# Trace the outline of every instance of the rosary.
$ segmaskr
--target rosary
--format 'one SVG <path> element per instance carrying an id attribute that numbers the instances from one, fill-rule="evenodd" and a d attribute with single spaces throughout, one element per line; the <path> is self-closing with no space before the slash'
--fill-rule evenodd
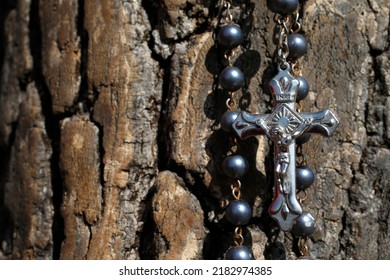
<path id="1" fill-rule="evenodd" d="M 309 84 L 302 76 L 302 67 L 298 59 L 307 53 L 307 42 L 304 36 L 300 33 L 301 27 L 298 9 L 298 0 L 267 0 L 268 7 L 275 15 L 277 44 L 276 59 L 277 73 L 268 83 L 273 99 L 273 111 L 269 114 L 254 114 L 244 111 L 239 111 L 235 94 L 245 83 L 244 73 L 239 68 L 231 65 L 236 50 L 243 43 L 244 35 L 239 25 L 235 23 L 231 12 L 232 0 L 221 0 L 220 3 L 223 8 L 223 18 L 216 37 L 219 50 L 223 50 L 227 65 L 219 74 L 218 83 L 229 95 L 226 104 L 227 110 L 223 115 L 220 122 L 221 129 L 230 135 L 232 142 L 230 151 L 222 163 L 222 170 L 231 180 L 232 198 L 225 209 L 225 218 L 235 226 L 233 243 L 226 253 L 226 259 L 237 260 L 246 260 L 253 259 L 253 255 L 248 247 L 244 246 L 243 226 L 248 223 L 252 215 L 251 208 L 247 201 L 241 199 L 241 178 L 248 172 L 248 161 L 242 156 L 237 153 L 237 138 L 244 139 L 257 135 L 262 135 L 266 137 L 274 144 L 274 195 L 273 200 L 268 210 L 270 216 L 275 220 L 282 231 L 289 232 L 300 239 L 298 246 L 302 258 L 311 259 L 306 244 L 307 237 L 314 232 L 316 223 L 315 218 L 309 213 L 303 210 L 302 203 L 307 196 L 306 189 L 310 187 L 314 180 L 314 172 L 307 166 L 301 145 L 309 141 L 311 133 L 316 133 L 326 136 L 330 136 L 338 126 L 339 121 L 332 111 L 325 109 L 318 112 L 308 113 L 302 112 L 302 101 L 309 93 Z"/>

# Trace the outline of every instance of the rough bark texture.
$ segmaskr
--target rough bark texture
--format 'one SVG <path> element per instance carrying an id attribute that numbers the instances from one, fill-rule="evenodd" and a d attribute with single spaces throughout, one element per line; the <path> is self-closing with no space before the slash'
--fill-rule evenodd
<path id="1" fill-rule="evenodd" d="M 0 2 L 0 259 L 221 259 L 232 242 L 234 228 L 225 220 L 222 210 L 231 196 L 229 182 L 221 170 L 221 163 L 229 148 L 229 137 L 217 127 L 225 109 L 226 93 L 216 87 L 216 78 L 224 66 L 222 55 L 214 42 L 218 18 L 217 1 L 79 0 L 64 1 L 56 0 L 8 0 Z M 388 0 L 347 1 L 309 0 L 299 2 L 304 32 L 309 42 L 309 53 L 302 59 L 303 75 L 310 83 L 311 90 L 303 105 L 304 112 L 328 108 L 336 112 L 342 123 L 333 137 L 314 136 L 303 148 L 309 164 L 317 175 L 304 206 L 317 218 L 317 229 L 308 242 L 311 254 L 320 259 L 390 259 L 390 70 L 389 27 L 390 9 Z M 250 170 L 242 180 L 242 195 L 253 208 L 253 217 L 244 231 L 245 244 L 251 247 L 256 259 L 296 259 L 298 251 L 295 238 L 279 231 L 266 211 L 272 198 L 273 164 L 272 146 L 262 136 L 239 142 L 239 152 L 248 158 Z M 233 5 L 233 17 L 245 32 L 245 42 L 232 62 L 243 70 L 247 81 L 240 97 L 240 108 L 255 113 L 271 112 L 272 106 L 267 82 L 274 73 L 273 15 L 262 1 L 244 1 Z"/>

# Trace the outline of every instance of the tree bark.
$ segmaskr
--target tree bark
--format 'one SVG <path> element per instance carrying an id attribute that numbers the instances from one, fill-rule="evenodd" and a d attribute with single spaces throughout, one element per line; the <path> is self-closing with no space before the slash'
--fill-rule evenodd
<path id="1" fill-rule="evenodd" d="M 234 228 L 224 219 L 223 209 L 231 195 L 228 180 L 221 171 L 221 163 L 229 148 L 229 137 L 217 126 L 225 109 L 226 93 L 216 87 L 216 78 L 224 66 L 222 56 L 215 44 L 218 16 L 217 1 L 79 0 L 62 1 L 56 0 L 7 0 L 0 3 L 0 66 L 0 259 L 222 259 L 232 242 Z M 309 52 L 302 58 L 303 76 L 310 82 L 310 92 L 303 104 L 304 111 L 317 111 L 324 108 L 332 109 L 342 122 L 331 139 L 314 135 L 304 149 L 308 163 L 317 175 L 314 185 L 309 191 L 303 206 L 317 218 L 317 229 L 307 242 L 311 255 L 319 259 L 390 259 L 390 93 L 389 0 L 347 1 L 308 0 L 299 2 L 303 31 L 309 43 Z M 289 233 L 280 232 L 267 213 L 273 194 L 273 154 L 271 144 L 262 136 L 239 142 L 240 152 L 248 158 L 250 170 L 242 180 L 242 195 L 253 208 L 252 219 L 244 231 L 245 244 L 250 246 L 256 259 L 296 259 L 298 254 L 295 238 Z M 243 70 L 246 80 L 240 99 L 240 109 L 256 113 L 271 112 L 272 104 L 267 84 L 274 73 L 273 55 L 275 51 L 273 15 L 263 2 L 245 0 L 233 5 L 233 17 L 245 33 L 245 41 L 232 62 Z"/>

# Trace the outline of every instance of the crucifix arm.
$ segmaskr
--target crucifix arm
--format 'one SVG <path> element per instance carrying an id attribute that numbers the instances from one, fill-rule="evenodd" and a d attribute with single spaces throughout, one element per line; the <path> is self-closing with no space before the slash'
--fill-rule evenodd
<path id="1" fill-rule="evenodd" d="M 325 136 L 329 136 L 334 132 L 337 127 L 339 123 L 339 121 L 332 111 L 327 109 L 325 109 L 315 113 L 301 113 L 301 116 L 305 119 L 311 119 L 311 123 L 306 130 L 306 132 L 313 133 L 318 133 Z"/>
<path id="2" fill-rule="evenodd" d="M 265 135 L 269 136 L 269 132 L 267 127 L 265 123 L 265 118 L 269 115 L 254 115 L 244 111 L 240 113 L 236 119 L 233 124 L 233 128 L 237 134 L 241 139 L 245 139 L 256 135 Z"/>
<path id="3" fill-rule="evenodd" d="M 311 126 L 313 119 L 310 117 L 306 117 L 303 122 L 299 125 L 292 135 L 292 138 L 296 139 L 297 138 Z"/>

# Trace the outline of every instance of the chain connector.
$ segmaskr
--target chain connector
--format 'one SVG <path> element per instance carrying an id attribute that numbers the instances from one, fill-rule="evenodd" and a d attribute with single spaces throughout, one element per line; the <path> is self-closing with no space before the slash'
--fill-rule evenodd
<path id="1" fill-rule="evenodd" d="M 306 190 L 300 190 L 299 192 L 298 190 L 297 196 L 301 196 L 299 195 L 303 194 L 303 196 L 298 198 L 300 203 L 302 204 L 307 198 L 308 196 L 308 194 Z"/>
<path id="2" fill-rule="evenodd" d="M 306 156 L 305 155 L 302 149 L 302 145 L 298 145 L 297 148 L 297 153 L 296 151 L 297 158 L 297 162 L 299 166 L 307 166 Z"/>
<path id="3" fill-rule="evenodd" d="M 233 49 L 225 51 L 224 56 L 225 60 L 226 59 L 229 66 L 233 66 L 232 65 L 231 61 L 235 54 L 236 49 L 235 51 L 235 49 Z"/>
<path id="4" fill-rule="evenodd" d="M 295 63 L 291 63 L 292 67 L 291 66 L 292 72 L 292 74 L 297 77 L 300 76 L 302 76 L 302 72 L 303 68 L 298 59 L 293 62 Z"/>
<path id="5" fill-rule="evenodd" d="M 232 3 L 231 0 L 225 0 L 224 7 L 225 5 L 226 9 L 225 21 L 228 25 L 229 24 L 233 23 L 233 15 L 232 15 L 230 10 L 231 8 Z"/>
<path id="6" fill-rule="evenodd" d="M 242 228 L 240 227 L 236 227 L 234 235 L 234 245 L 237 246 L 242 246 L 244 242 L 244 238 L 242 234 Z"/>
<path id="7" fill-rule="evenodd" d="M 231 111 L 236 109 L 237 107 L 237 101 L 233 98 L 228 98 L 226 101 L 226 107 Z"/>
<path id="8" fill-rule="evenodd" d="M 232 195 L 236 200 L 240 200 L 241 196 L 241 181 L 237 179 L 233 182 L 232 182 L 230 186 L 232 191 Z"/>
<path id="9" fill-rule="evenodd" d="M 302 112 L 303 108 L 303 104 L 302 100 L 298 102 L 298 107 L 297 112 L 300 113 Z"/>
<path id="10" fill-rule="evenodd" d="M 297 12 L 293 14 L 294 20 L 292 21 L 290 31 L 292 34 L 296 34 L 301 31 L 302 26 L 299 21 L 299 12 Z"/>
<path id="11" fill-rule="evenodd" d="M 309 251 L 307 245 L 307 237 L 303 237 L 305 238 L 300 238 L 298 242 L 298 245 L 301 256 L 309 256 Z"/>

